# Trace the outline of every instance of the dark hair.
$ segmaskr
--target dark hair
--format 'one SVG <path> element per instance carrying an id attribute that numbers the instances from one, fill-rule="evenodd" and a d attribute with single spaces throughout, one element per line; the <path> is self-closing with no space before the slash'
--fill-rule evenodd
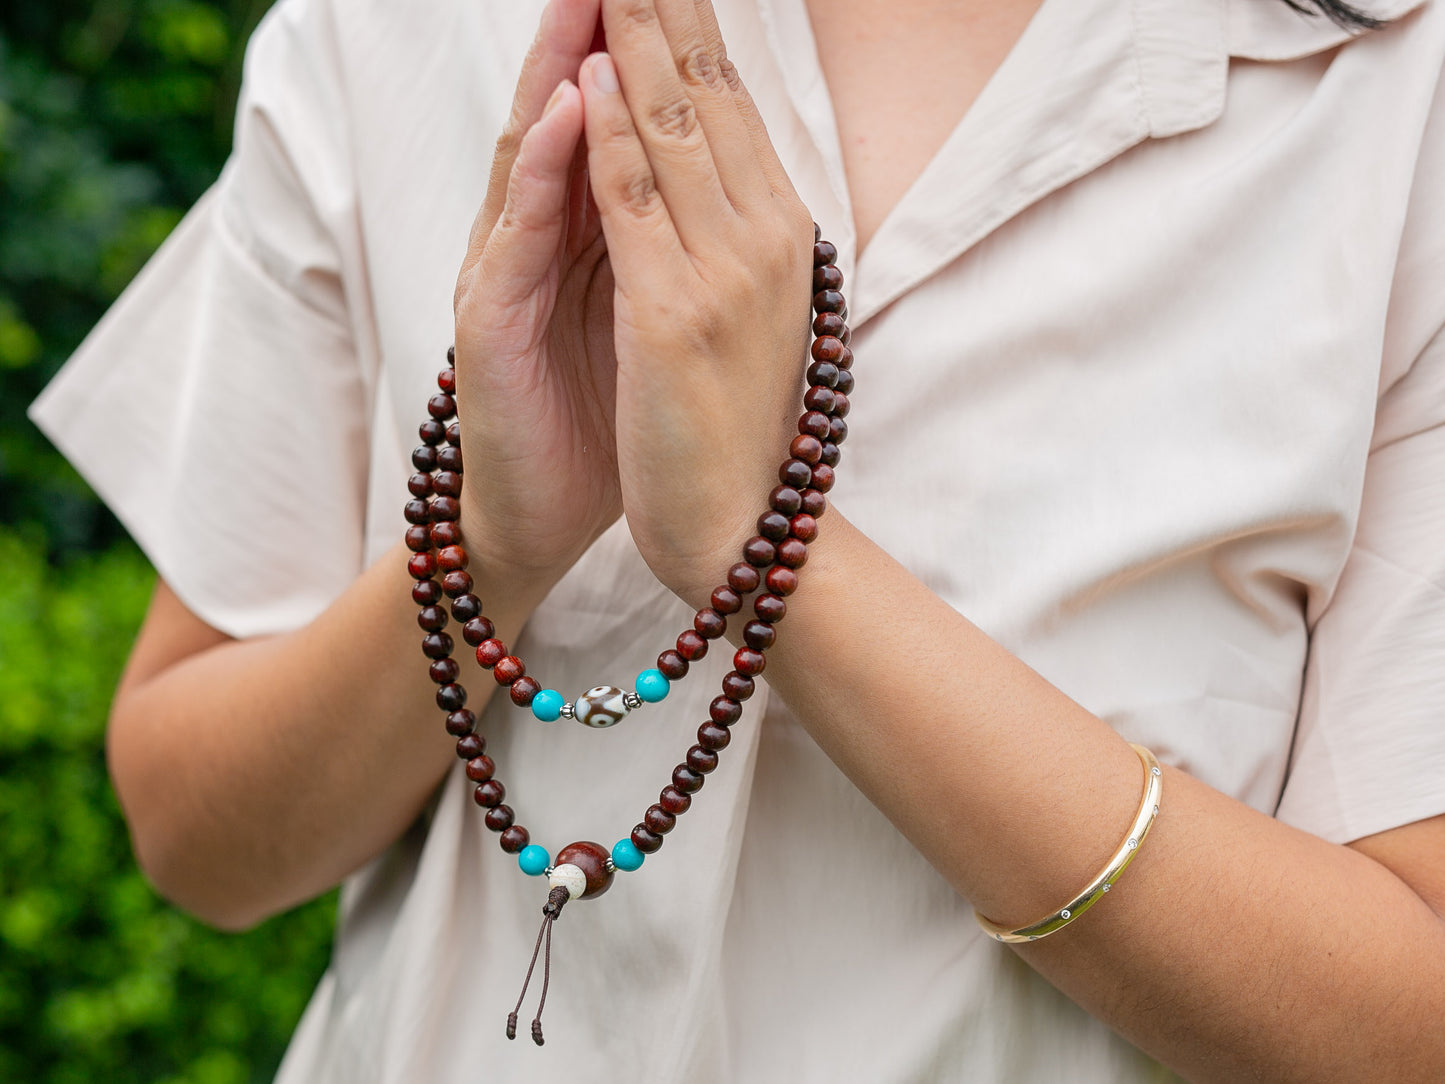
<path id="1" fill-rule="evenodd" d="M 1375 18 L 1351 4 L 1337 0 L 1282 0 L 1290 7 L 1299 12 L 1313 16 L 1323 13 L 1330 21 L 1344 28 L 1352 30 L 1364 30 L 1377 29 L 1385 25 L 1385 21 Z"/>

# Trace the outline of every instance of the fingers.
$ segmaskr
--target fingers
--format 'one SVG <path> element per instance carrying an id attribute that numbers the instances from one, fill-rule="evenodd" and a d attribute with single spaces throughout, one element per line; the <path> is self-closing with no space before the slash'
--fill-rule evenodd
<path id="1" fill-rule="evenodd" d="M 510 170 L 503 207 L 481 250 L 481 286 L 489 301 L 503 308 L 527 302 L 551 268 L 566 235 L 575 158 L 583 131 L 582 100 L 577 88 L 569 82 L 561 83 L 546 104 L 539 119 L 524 136 Z"/>
<path id="2" fill-rule="evenodd" d="M 724 138 L 724 132 L 705 129 L 700 101 L 715 124 L 729 103 L 719 99 L 724 85 L 710 55 L 702 47 L 700 34 L 694 32 L 691 43 L 670 41 L 655 0 L 603 0 L 602 11 L 608 50 L 620 75 L 621 93 L 649 162 L 655 183 L 676 223 L 678 236 L 690 251 L 706 247 L 711 236 L 735 217 L 709 143 L 714 136 Z M 685 86 L 679 74 L 680 67 L 694 72 L 693 87 Z M 682 0 L 683 11 L 691 0 Z"/>
<path id="3" fill-rule="evenodd" d="M 607 238 L 608 252 L 618 283 L 686 282 L 685 258 L 673 218 L 663 200 L 653 168 L 619 84 L 617 71 L 608 53 L 591 55 L 582 66 L 581 76 L 590 183 Z"/>
<path id="4" fill-rule="evenodd" d="M 515 93 L 508 121 L 498 141 L 493 159 L 487 194 L 473 225 L 463 274 L 475 264 L 506 203 L 512 170 L 525 136 L 541 116 L 549 97 L 562 81 L 576 78 L 582 61 L 588 53 L 598 18 L 600 0 L 551 0 L 543 13 L 536 36 L 524 64 Z"/>

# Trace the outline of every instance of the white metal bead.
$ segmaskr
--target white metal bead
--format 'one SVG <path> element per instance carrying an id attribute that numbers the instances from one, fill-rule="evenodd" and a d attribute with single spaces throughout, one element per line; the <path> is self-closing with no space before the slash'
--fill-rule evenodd
<path id="1" fill-rule="evenodd" d="M 630 710 L 634 710 L 640 707 L 642 703 L 641 697 L 635 692 L 627 692 L 624 696 L 623 700 L 626 707 Z"/>
<path id="2" fill-rule="evenodd" d="M 559 711 L 562 718 L 571 719 L 575 717 L 575 708 L 572 702 L 566 702 Z"/>
<path id="3" fill-rule="evenodd" d="M 570 899 L 577 899 L 586 891 L 586 875 L 580 868 L 572 864 L 568 863 L 553 867 L 548 876 L 549 887 L 564 887 L 568 892 Z"/>

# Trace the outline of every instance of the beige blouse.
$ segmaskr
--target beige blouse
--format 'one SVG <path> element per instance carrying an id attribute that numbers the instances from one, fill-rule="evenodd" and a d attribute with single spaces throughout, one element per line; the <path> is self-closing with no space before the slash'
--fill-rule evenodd
<path id="1" fill-rule="evenodd" d="M 839 248 L 853 315 L 858 383 L 835 503 L 931 588 L 1131 740 L 1249 805 L 1339 842 L 1445 812 L 1445 158 L 1445 4 L 1396 1 L 1397 26 L 1357 41 L 1274 0 L 1048 0 L 986 89 L 862 254 L 856 251 L 834 117 L 802 0 L 718 0 L 724 32 L 800 193 Z M 235 154 L 219 180 L 35 406 L 32 414 L 110 503 L 184 601 L 211 624 L 242 638 L 308 621 L 401 534 L 409 449 L 451 332 L 451 287 L 541 0 L 281 0 L 251 43 Z M 536 931 L 542 892 L 484 830 L 459 767 L 441 787 L 431 816 L 345 884 L 336 951 L 279 1075 L 284 1084 L 548 1081 L 1154 1081 L 1168 1075 L 979 932 L 967 906 L 816 748 L 781 702 L 753 698 L 730 749 L 663 851 L 558 925 L 545 1049 L 502 1036 Z M 544 847 L 625 836 L 689 743 L 724 662 L 712 657 L 664 703 L 607 732 L 538 722 L 500 697 L 482 724 L 519 813 Z M 537 610 L 518 646 L 534 670 L 568 695 L 645 669 L 689 613 L 651 577 L 619 523 Z"/>

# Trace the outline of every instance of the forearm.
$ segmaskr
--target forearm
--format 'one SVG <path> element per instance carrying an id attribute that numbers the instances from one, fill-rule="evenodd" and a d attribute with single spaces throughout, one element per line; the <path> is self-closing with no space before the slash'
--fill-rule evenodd
<path id="1" fill-rule="evenodd" d="M 196 653 L 174 652 L 164 641 L 164 613 L 144 628 L 113 708 L 108 743 L 112 773 L 141 864 L 163 893 L 209 921 L 225 927 L 245 926 L 329 888 L 397 838 L 416 817 L 455 758 L 427 673 L 403 547 L 387 553 L 312 623 L 289 634 L 236 642 L 210 630 L 215 642 Z M 499 634 L 510 641 L 539 595 L 503 588 L 478 576 L 477 589 Z M 469 682 L 469 708 L 479 712 L 497 685 L 479 671 Z M 466 667 L 468 649 L 454 623 L 455 654 Z"/>
<path id="2" fill-rule="evenodd" d="M 1445 1040 L 1436 1023 L 1445 1012 L 1445 924 L 1403 881 L 1368 857 L 1285 826 L 1174 770 L 1165 769 L 1162 811 L 1139 857 L 1101 905 L 1050 938 L 1021 948 L 1024 958 L 1087 1010 L 1184 1075 L 1203 1080 L 1445 1079 Z M 824 750 L 972 904 L 995 920 L 1024 926 L 1061 905 L 1106 863 L 1133 817 L 1144 783 L 1139 761 L 1123 739 L 981 633 L 835 513 L 825 519 L 765 674 Z"/>

